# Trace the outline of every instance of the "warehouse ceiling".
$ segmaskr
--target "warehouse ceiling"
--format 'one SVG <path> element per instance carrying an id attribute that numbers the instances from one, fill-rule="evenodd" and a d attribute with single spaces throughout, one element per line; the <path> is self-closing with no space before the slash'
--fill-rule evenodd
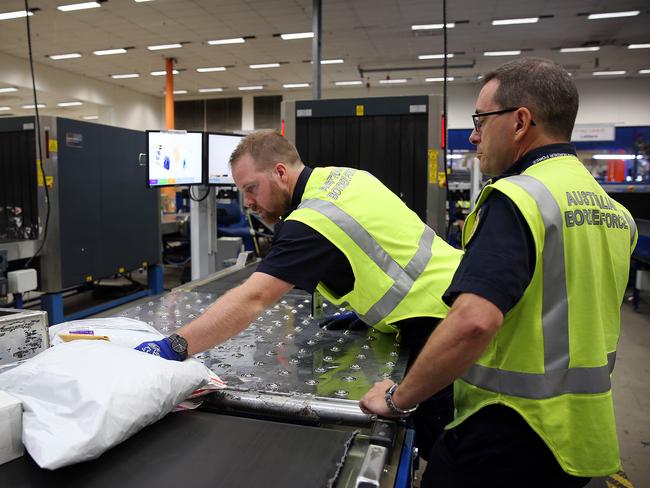
<path id="1" fill-rule="evenodd" d="M 176 99 L 242 95 L 240 87 L 263 86 L 255 94 L 288 92 L 284 85 L 312 83 L 311 38 L 284 40 L 278 35 L 312 31 L 312 0 L 106 0 L 97 8 L 64 12 L 57 8 L 74 0 L 30 0 L 33 53 L 36 62 L 152 95 L 163 97 L 165 77 L 150 74 L 164 69 L 164 57 L 176 59 L 175 90 L 188 91 Z M 475 83 L 480 75 L 515 56 L 487 56 L 483 52 L 520 50 L 522 56 L 539 56 L 553 59 L 565 66 L 576 79 L 612 78 L 592 73 L 602 71 L 625 71 L 613 77 L 648 77 L 638 71 L 650 69 L 650 48 L 630 49 L 629 44 L 650 44 L 650 20 L 648 0 L 449 0 L 447 20 L 455 25 L 448 29 L 449 74 L 456 83 Z M 443 53 L 442 29 L 413 30 L 413 25 L 442 24 L 442 2 L 418 0 L 322 0 L 322 60 L 343 60 L 322 66 L 322 88 L 338 88 L 337 82 L 361 82 L 372 86 L 403 78 L 401 85 L 430 85 L 426 79 L 442 77 L 442 59 L 418 59 L 422 56 Z M 25 19 L 0 20 L 0 52 L 28 59 Z M 0 104 L 29 102 L 30 92 L 23 89 L 15 93 L 0 93 Z M 0 14 L 24 9 L 24 0 L 1 0 Z M 590 20 L 587 14 L 638 11 L 635 16 Z M 534 24 L 492 25 L 493 19 L 539 18 Z M 243 37 L 244 43 L 210 45 L 208 41 Z M 148 46 L 178 43 L 183 47 L 149 51 Z M 125 54 L 95 55 L 94 51 L 124 48 Z M 77 58 L 53 60 L 49 55 L 80 54 Z M 250 65 L 279 63 L 279 67 L 252 69 Z M 560 48 L 592 48 L 583 52 L 560 52 Z M 57 102 L 55 95 L 43 94 L 43 101 Z M 197 68 L 225 68 L 219 71 L 198 72 Z M 0 89 L 8 84 L 0 72 Z M 115 79 L 112 75 L 130 75 L 134 77 Z M 198 92 L 207 89 L 220 89 L 224 91 Z"/>

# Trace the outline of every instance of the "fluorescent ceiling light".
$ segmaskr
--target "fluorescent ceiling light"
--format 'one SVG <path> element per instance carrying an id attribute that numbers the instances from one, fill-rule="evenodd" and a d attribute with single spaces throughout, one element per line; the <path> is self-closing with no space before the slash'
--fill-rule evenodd
<path id="1" fill-rule="evenodd" d="M 224 39 L 218 40 L 211 40 L 207 41 L 207 44 L 212 45 L 220 45 L 231 44 L 244 43 L 245 39 L 241 37 L 237 37 L 239 38 Z"/>
<path id="2" fill-rule="evenodd" d="M 598 51 L 600 50 L 600 46 L 591 46 L 589 47 L 583 47 L 565 48 L 561 48 L 560 51 L 562 53 L 586 52 L 593 52 Z"/>
<path id="3" fill-rule="evenodd" d="M 339 81 L 335 82 L 335 85 L 343 86 L 356 85 L 361 85 L 363 82 L 359 80 L 355 80 L 353 81 Z"/>
<path id="4" fill-rule="evenodd" d="M 508 19 L 492 20 L 492 26 L 503 25 L 527 24 L 537 23 L 539 21 L 539 17 L 531 17 L 529 18 L 518 18 Z"/>
<path id="5" fill-rule="evenodd" d="M 174 89 L 173 94 L 177 95 L 181 95 L 189 93 L 188 92 L 188 90 L 175 90 Z"/>
<path id="6" fill-rule="evenodd" d="M 283 87 L 286 88 L 304 88 L 309 87 L 309 83 L 292 83 L 290 84 L 283 84 Z"/>
<path id="7" fill-rule="evenodd" d="M 1 106 L 0 109 L 0 111 L 6 111 L 11 109 L 11 107 L 7 106 Z"/>
<path id="8" fill-rule="evenodd" d="M 67 59 L 78 58 L 82 56 L 80 53 L 67 53 L 65 54 L 49 55 L 48 57 L 53 60 L 62 60 Z"/>
<path id="9" fill-rule="evenodd" d="M 483 55 L 486 56 L 506 56 L 519 55 L 521 54 L 521 50 L 513 50 L 511 51 L 500 51 L 484 52 Z"/>
<path id="10" fill-rule="evenodd" d="M 403 78 L 401 79 L 385 79 L 379 80 L 379 83 L 382 84 L 391 84 L 406 83 L 407 81 L 407 79 Z"/>
<path id="11" fill-rule="evenodd" d="M 224 67 L 199 67 L 201 68 L 196 68 L 196 71 L 202 73 L 213 72 L 217 72 L 224 71 L 227 69 Z"/>
<path id="12" fill-rule="evenodd" d="M 152 71 L 150 74 L 153 76 L 162 76 L 166 75 L 167 72 L 164 70 L 160 71 Z M 173 69 L 172 72 L 172 74 L 177 75 L 179 74 L 179 71 L 175 69 Z"/>
<path id="13" fill-rule="evenodd" d="M 114 74 L 110 75 L 111 77 L 115 79 L 119 79 L 136 78 L 140 76 L 140 74 L 136 73 L 128 73 L 124 74 Z"/>
<path id="14" fill-rule="evenodd" d="M 21 11 L 17 11 L 0 13 L 0 20 L 7 20 L 26 17 L 27 15 L 32 16 L 33 16 L 33 12 L 27 12 L 24 10 L 19 10 Z"/>
<path id="15" fill-rule="evenodd" d="M 599 71 L 593 72 L 594 77 L 595 76 L 607 76 L 618 75 L 622 75 L 626 74 L 626 70 L 618 70 L 616 71 Z"/>
<path id="16" fill-rule="evenodd" d="M 26 109 L 32 109 L 36 108 L 36 106 L 32 104 L 30 105 L 21 105 L 21 108 Z M 38 108 L 44 108 L 47 106 L 44 104 L 38 104 Z"/>
<path id="17" fill-rule="evenodd" d="M 632 154 L 595 154 L 591 157 L 594 159 L 601 160 L 629 160 L 640 159 L 642 158 L 641 154 L 636 156 Z"/>
<path id="18" fill-rule="evenodd" d="M 83 105 L 83 103 L 79 101 L 72 101 L 68 102 L 63 102 L 57 103 L 57 106 L 60 107 L 68 107 L 79 106 Z"/>
<path id="19" fill-rule="evenodd" d="M 96 120 L 100 117 L 97 115 L 86 115 L 88 116 L 83 116 L 82 119 L 87 120 Z"/>
<path id="20" fill-rule="evenodd" d="M 237 88 L 241 91 L 252 90 L 260 90 L 264 88 L 262 85 L 256 85 L 254 86 L 241 86 Z"/>
<path id="21" fill-rule="evenodd" d="M 594 14 L 589 14 L 588 17 L 589 20 L 593 20 L 613 18 L 628 17 L 639 15 L 640 11 L 636 10 L 634 11 L 628 11 L 614 12 Z"/>
<path id="22" fill-rule="evenodd" d="M 628 45 L 628 49 L 643 49 L 650 48 L 650 43 L 646 43 L 648 44 L 632 44 Z"/>
<path id="23" fill-rule="evenodd" d="M 153 1 L 151 0 L 133 0 L 137 3 L 141 3 Z"/>
<path id="24" fill-rule="evenodd" d="M 650 74 L 650 69 L 641 69 L 637 72 L 640 74 Z"/>
<path id="25" fill-rule="evenodd" d="M 304 32 L 302 33 L 297 33 L 281 34 L 280 37 L 284 40 L 293 40 L 298 39 L 313 38 L 315 33 L 311 32 Z"/>
<path id="26" fill-rule="evenodd" d="M 344 60 L 342 59 L 326 59 L 320 61 L 321 65 L 334 64 L 339 64 L 344 63 Z"/>
<path id="27" fill-rule="evenodd" d="M 461 159 L 465 156 L 462 154 L 455 153 L 453 154 L 449 154 L 447 155 L 447 159 Z"/>
<path id="28" fill-rule="evenodd" d="M 444 81 L 444 77 L 433 77 L 431 78 L 425 78 L 425 81 L 428 82 L 442 82 Z M 447 77 L 447 81 L 454 81 L 455 78 L 453 77 Z"/>
<path id="29" fill-rule="evenodd" d="M 182 44 L 178 43 L 172 43 L 174 44 L 155 45 L 147 46 L 147 49 L 152 51 L 159 50 L 173 49 L 182 48 Z"/>
<path id="30" fill-rule="evenodd" d="M 17 91 L 17 88 L 11 87 L 7 87 L 3 88 L 0 88 L 0 93 L 4 93 L 15 92 Z"/>
<path id="31" fill-rule="evenodd" d="M 223 88 L 219 87 L 217 88 L 202 88 L 198 90 L 201 93 L 221 92 L 223 91 Z"/>
<path id="32" fill-rule="evenodd" d="M 116 48 L 114 49 L 110 49 L 93 51 L 93 55 L 94 54 L 98 56 L 111 55 L 118 54 L 122 54 L 127 52 L 127 50 L 123 48 Z"/>
<path id="33" fill-rule="evenodd" d="M 280 67 L 280 63 L 268 63 L 264 64 L 255 64 L 250 65 L 248 66 L 252 69 L 256 69 L 275 68 Z"/>
<path id="34" fill-rule="evenodd" d="M 428 24 L 416 25 L 412 25 L 412 30 L 429 30 L 442 29 L 444 24 L 440 23 L 441 24 Z M 447 28 L 453 28 L 455 27 L 455 23 L 451 22 L 446 24 Z"/>
<path id="35" fill-rule="evenodd" d="M 80 10 L 96 8 L 101 7 L 101 4 L 98 2 L 83 2 L 85 3 L 80 3 L 64 5 L 58 6 L 57 9 L 64 12 Z"/>
<path id="36" fill-rule="evenodd" d="M 433 59 L 444 59 L 445 55 L 443 54 L 426 54 L 424 55 L 420 55 L 419 54 L 418 59 L 422 60 Z M 446 57 L 449 58 L 453 58 L 455 54 L 451 53 L 448 53 Z"/>

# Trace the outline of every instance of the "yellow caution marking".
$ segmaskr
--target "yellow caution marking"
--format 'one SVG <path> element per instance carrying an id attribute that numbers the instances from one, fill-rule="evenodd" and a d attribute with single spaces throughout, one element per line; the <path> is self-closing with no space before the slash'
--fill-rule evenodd
<path id="1" fill-rule="evenodd" d="M 630 480 L 628 480 L 625 476 L 623 472 L 621 472 L 614 474 L 610 475 L 610 478 L 614 480 L 626 488 L 633 488 L 633 485 Z"/>

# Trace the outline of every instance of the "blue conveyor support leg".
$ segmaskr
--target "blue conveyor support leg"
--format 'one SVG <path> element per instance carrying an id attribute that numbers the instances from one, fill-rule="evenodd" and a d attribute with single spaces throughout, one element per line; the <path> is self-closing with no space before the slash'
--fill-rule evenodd
<path id="1" fill-rule="evenodd" d="M 395 488 L 408 488 L 412 485 L 414 466 L 414 452 L 415 430 L 411 429 L 407 429 L 405 433 L 404 442 L 401 453 L 395 484 Z"/>
<path id="2" fill-rule="evenodd" d="M 50 326 L 60 323 L 64 321 L 63 301 L 63 297 L 61 293 L 54 293 L 50 294 L 46 294 L 41 297 L 41 306 L 42 310 L 46 311 L 48 315 L 48 321 Z"/>
<path id="3" fill-rule="evenodd" d="M 148 267 L 147 274 L 148 287 L 152 295 L 157 295 L 162 294 L 164 290 L 163 285 L 163 270 L 162 266 L 158 265 L 152 265 Z"/>

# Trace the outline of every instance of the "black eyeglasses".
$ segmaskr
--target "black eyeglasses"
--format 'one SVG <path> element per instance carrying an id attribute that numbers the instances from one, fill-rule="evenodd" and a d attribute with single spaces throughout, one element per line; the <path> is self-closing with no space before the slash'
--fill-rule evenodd
<path id="1" fill-rule="evenodd" d="M 513 107 L 495 111 L 472 114 L 473 123 L 476 132 L 480 132 L 482 125 L 480 118 L 493 115 L 498 115 L 506 113 L 513 112 L 517 110 L 522 107 Z M 531 119 L 531 125 L 534 126 L 537 124 Z"/>

